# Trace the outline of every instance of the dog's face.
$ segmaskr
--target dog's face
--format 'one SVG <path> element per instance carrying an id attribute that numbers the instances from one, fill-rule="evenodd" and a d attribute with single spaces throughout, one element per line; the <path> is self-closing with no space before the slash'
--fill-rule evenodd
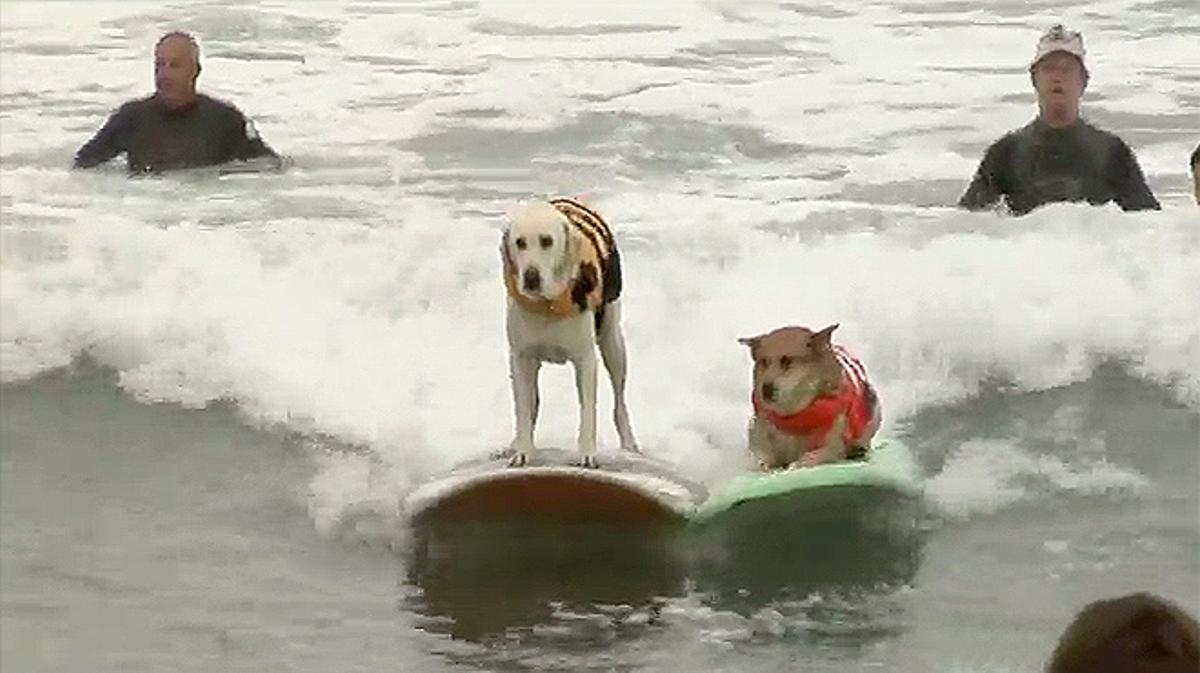
<path id="1" fill-rule="evenodd" d="M 841 381 L 842 371 L 833 352 L 830 339 L 836 324 L 815 333 L 803 327 L 784 327 L 760 336 L 739 339 L 739 343 L 749 347 L 754 361 L 753 383 L 755 393 L 765 407 L 781 414 L 792 414 L 805 409 L 819 396 L 837 394 Z"/>
<path id="2" fill-rule="evenodd" d="M 510 213 L 510 222 L 505 234 L 505 252 L 515 274 L 518 289 L 522 294 L 535 298 L 553 299 L 565 291 L 571 280 L 575 254 L 568 219 L 552 205 L 544 202 L 534 202 Z"/>

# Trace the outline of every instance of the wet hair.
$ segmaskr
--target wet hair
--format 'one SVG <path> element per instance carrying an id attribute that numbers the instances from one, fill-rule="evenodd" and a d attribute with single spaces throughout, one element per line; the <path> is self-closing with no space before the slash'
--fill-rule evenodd
<path id="1" fill-rule="evenodd" d="M 1062 635 L 1046 669 L 1046 673 L 1193 673 L 1200 662 L 1200 630 L 1195 619 L 1176 605 L 1152 594 L 1138 593 L 1092 602 L 1080 610 Z"/>
<path id="2" fill-rule="evenodd" d="M 197 68 L 197 74 L 201 70 L 200 53 L 200 49 L 198 44 L 194 37 L 189 33 L 182 31 L 170 31 L 161 36 L 155 45 L 156 49 L 169 39 L 178 38 L 186 40 L 193 55 L 195 64 Z"/>

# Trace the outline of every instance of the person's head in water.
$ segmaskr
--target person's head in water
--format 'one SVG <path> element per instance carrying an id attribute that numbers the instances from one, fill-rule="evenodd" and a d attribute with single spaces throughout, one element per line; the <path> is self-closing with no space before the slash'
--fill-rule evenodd
<path id="1" fill-rule="evenodd" d="M 1153 594 L 1136 593 L 1090 603 L 1079 611 L 1063 633 L 1045 669 L 1046 673 L 1193 673 L 1200 669 L 1200 628 L 1195 619 L 1175 604 Z"/>
<path id="2" fill-rule="evenodd" d="M 1088 83 L 1089 75 L 1084 60 L 1085 53 L 1082 37 L 1078 32 L 1067 30 L 1061 25 L 1056 25 L 1040 37 L 1030 71 L 1033 85 L 1037 94 L 1040 118 L 1048 127 L 1059 128 L 1069 126 L 1078 120 L 1080 101 Z"/>
<path id="3" fill-rule="evenodd" d="M 1198 145 L 1191 155 L 1190 164 L 1192 174 L 1194 195 L 1197 204 L 1200 205 L 1200 145 Z"/>
<path id="4" fill-rule="evenodd" d="M 154 68 L 156 97 L 169 107 L 176 108 L 188 105 L 196 98 L 196 81 L 201 70 L 199 48 L 194 38 L 187 33 L 175 31 L 163 35 L 156 44 Z"/>

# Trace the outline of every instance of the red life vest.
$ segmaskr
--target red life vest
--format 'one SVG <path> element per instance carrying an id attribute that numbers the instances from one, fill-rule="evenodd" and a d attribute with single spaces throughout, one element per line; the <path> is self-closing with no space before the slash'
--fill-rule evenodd
<path id="1" fill-rule="evenodd" d="M 866 377 L 865 369 L 859 360 L 850 355 L 839 346 L 833 346 L 834 354 L 842 370 L 841 382 L 837 394 L 817 397 L 807 408 L 791 414 L 783 414 L 767 408 L 762 401 L 757 386 L 752 395 L 752 403 L 756 414 L 766 418 L 775 428 L 788 435 L 810 437 L 810 444 L 805 452 L 813 453 L 824 449 L 824 442 L 838 416 L 845 414 L 847 421 L 842 440 L 846 446 L 860 446 L 874 414 L 876 401 L 874 393 Z"/>

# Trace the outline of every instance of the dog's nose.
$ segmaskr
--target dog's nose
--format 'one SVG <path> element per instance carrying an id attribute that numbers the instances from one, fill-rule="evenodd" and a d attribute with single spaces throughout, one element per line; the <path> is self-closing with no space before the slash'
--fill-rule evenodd
<path id="1" fill-rule="evenodd" d="M 774 401 L 777 391 L 776 386 L 770 382 L 762 384 L 762 395 L 763 399 L 769 402 Z"/>
<path id="2" fill-rule="evenodd" d="M 535 292 L 541 290 L 541 278 L 537 269 L 530 267 L 525 270 L 523 276 L 523 286 L 526 291 Z"/>

